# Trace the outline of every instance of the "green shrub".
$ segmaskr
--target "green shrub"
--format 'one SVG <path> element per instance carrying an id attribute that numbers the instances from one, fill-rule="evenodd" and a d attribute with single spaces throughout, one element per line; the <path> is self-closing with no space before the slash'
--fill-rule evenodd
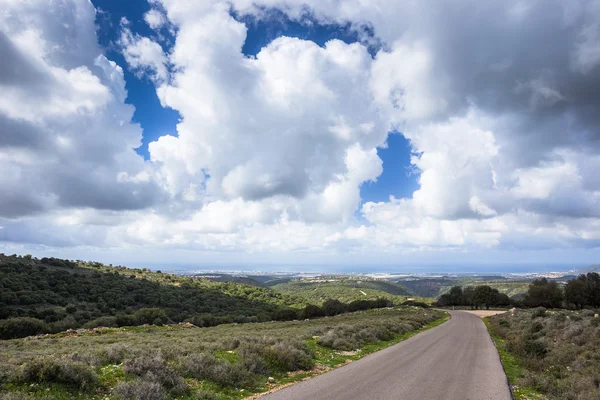
<path id="1" fill-rule="evenodd" d="M 542 323 L 536 321 L 531 325 L 530 330 L 531 333 L 535 333 L 540 332 L 543 328 L 544 327 Z"/>
<path id="2" fill-rule="evenodd" d="M 120 382 L 114 389 L 112 393 L 118 400 L 163 400 L 167 398 L 166 391 L 160 383 L 159 383 L 137 378 L 136 380 L 127 382 Z"/>
<path id="3" fill-rule="evenodd" d="M 255 355 L 263 359 L 264 364 L 268 366 L 270 371 L 282 371 L 284 372 L 302 370 L 309 370 L 313 367 L 312 354 L 308 348 L 304 343 L 296 341 L 292 342 L 288 341 L 280 341 L 272 342 L 263 339 L 261 343 L 254 343 L 254 345 L 242 344 L 239 351 L 243 359 L 247 358 L 250 355 Z"/>
<path id="4" fill-rule="evenodd" d="M 0 339 L 12 339 L 35 335 L 47 332 L 47 325 L 39 319 L 26 317 L 21 317 L 19 318 L 11 318 L 4 320 L 0 320 Z"/>
<path id="5" fill-rule="evenodd" d="M 101 317 L 100 317 L 90 321 L 83 325 L 84 328 L 90 329 L 100 327 L 118 327 L 119 325 L 116 318 L 112 316 L 103 316 Z"/>
<path id="6" fill-rule="evenodd" d="M 173 395 L 178 395 L 183 394 L 189 391 L 188 385 L 184 382 L 182 378 L 175 370 L 168 366 L 165 360 L 159 356 L 142 356 L 127 360 L 123 364 L 123 372 L 127 374 L 132 374 L 145 379 L 149 381 L 158 382 L 164 387 Z"/>
<path id="7" fill-rule="evenodd" d="M 122 363 L 125 359 L 130 353 L 129 346 L 121 343 L 116 343 L 103 348 L 98 354 L 103 365 L 104 364 L 117 364 Z"/>
<path id="8" fill-rule="evenodd" d="M 0 393 L 0 400 L 28 400 L 33 399 L 33 397 L 29 395 L 24 393 L 14 392 L 8 392 L 6 393 Z"/>
<path id="9" fill-rule="evenodd" d="M 532 318 L 543 317 L 547 316 L 546 315 L 546 308 L 542 307 L 538 307 L 534 309 L 533 308 L 532 317 Z"/>
<path id="10" fill-rule="evenodd" d="M 99 382 L 93 370 L 89 365 L 64 359 L 40 359 L 24 365 L 22 377 L 25 382 L 44 383 L 58 383 L 82 390 L 89 390 L 95 386 Z"/>
<path id="11" fill-rule="evenodd" d="M 204 353 L 192 354 L 185 359 L 183 367 L 186 375 L 201 380 L 208 380 L 216 383 L 222 386 L 227 386 L 240 387 L 251 382 L 252 378 L 251 374 L 239 364 L 234 365 L 222 359 L 217 359 L 214 355 Z"/>

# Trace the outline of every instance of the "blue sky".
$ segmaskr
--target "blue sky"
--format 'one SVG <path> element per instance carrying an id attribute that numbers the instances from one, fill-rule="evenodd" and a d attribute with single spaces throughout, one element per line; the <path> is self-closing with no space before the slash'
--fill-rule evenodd
<path id="1" fill-rule="evenodd" d="M 384 0 L 331 2 L 316 0 L 222 0 L 200 1 L 154 0 L 62 0 L 60 8 L 49 2 L 8 2 L 0 16 L 0 59 L 7 60 L 0 69 L 0 203 L 0 251 L 92 259 L 114 263 L 216 266 L 344 269 L 461 268 L 492 270 L 495 266 L 580 265 L 597 263 L 600 256 L 600 122 L 595 111 L 600 107 L 599 9 L 589 0 L 533 2 L 460 0 L 436 4 Z"/>

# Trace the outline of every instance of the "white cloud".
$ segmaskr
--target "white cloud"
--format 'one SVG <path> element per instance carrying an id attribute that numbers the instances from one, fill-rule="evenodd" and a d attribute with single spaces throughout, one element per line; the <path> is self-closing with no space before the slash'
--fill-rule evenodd
<path id="1" fill-rule="evenodd" d="M 158 29 L 162 27 L 166 22 L 166 18 L 162 12 L 158 10 L 153 8 L 145 14 L 144 15 L 144 19 L 149 26 L 153 29 Z"/>
<path id="2" fill-rule="evenodd" d="M 175 134 L 169 131 L 148 146 L 151 160 L 145 161 L 132 150 L 140 145 L 141 129 L 131 122 L 134 108 L 127 104 L 123 69 L 102 55 L 95 35 L 93 6 L 87 1 L 63 0 L 61 11 L 37 2 L 0 1 L 6 12 L 0 15 L 0 53 L 7 62 L 0 66 L 0 186 L 10 189 L 0 194 L 0 240 L 59 246 L 86 246 L 118 249 L 153 248 L 280 254 L 363 254 L 453 251 L 486 254 L 494 249 L 586 248 L 600 245 L 599 131 L 598 33 L 597 1 L 487 2 L 468 0 L 431 6 L 422 2 L 241 0 L 205 2 L 154 1 L 144 19 L 157 36 L 166 24 L 175 36 L 174 47 L 165 50 L 157 40 L 139 35 L 123 20 L 118 44 L 130 69 L 154 82 L 161 105 L 177 110 L 182 117 Z M 268 7 L 276 7 L 293 19 L 313 18 L 314 22 L 349 24 L 365 42 L 349 44 L 334 39 L 323 46 L 299 38 L 280 37 L 267 44 L 254 58 L 241 54 L 248 28 L 229 11 L 269 18 Z M 419 187 L 411 197 L 361 205 L 360 188 L 365 182 L 376 181 L 385 167 L 376 152 L 392 129 L 400 130 L 412 145 L 411 167 L 418 172 Z M 374 58 L 365 46 L 382 43 Z M 474 11 L 478 19 L 465 18 Z"/>
<path id="3" fill-rule="evenodd" d="M 148 38 L 133 34 L 129 28 L 126 20 L 122 25 L 122 30 L 119 45 L 121 46 L 123 55 L 129 66 L 136 71 L 141 76 L 147 73 L 149 77 L 157 82 L 162 82 L 168 78 L 167 59 L 160 44 L 155 41 Z"/>

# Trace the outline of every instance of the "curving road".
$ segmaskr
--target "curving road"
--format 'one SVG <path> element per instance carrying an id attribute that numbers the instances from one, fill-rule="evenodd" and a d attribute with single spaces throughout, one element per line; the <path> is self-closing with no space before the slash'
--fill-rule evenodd
<path id="1" fill-rule="evenodd" d="M 450 311 L 452 319 L 442 325 L 419 334 L 407 340 L 332 371 L 265 396 L 264 400 L 430 400 L 511 400 L 511 396 L 496 348 L 490 338 L 485 326 L 478 316 L 462 311 Z"/>

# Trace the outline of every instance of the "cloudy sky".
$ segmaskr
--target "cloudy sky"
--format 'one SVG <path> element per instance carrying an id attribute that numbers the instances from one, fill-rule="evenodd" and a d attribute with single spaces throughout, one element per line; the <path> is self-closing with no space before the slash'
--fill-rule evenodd
<path id="1" fill-rule="evenodd" d="M 247 266 L 394 269 L 433 265 L 472 265 L 487 271 L 501 265 L 583 265 L 600 261 L 600 0 L 452 1 L 366 0 L 129 0 L 0 0 L 0 252 L 91 259 L 133 265 Z"/>

